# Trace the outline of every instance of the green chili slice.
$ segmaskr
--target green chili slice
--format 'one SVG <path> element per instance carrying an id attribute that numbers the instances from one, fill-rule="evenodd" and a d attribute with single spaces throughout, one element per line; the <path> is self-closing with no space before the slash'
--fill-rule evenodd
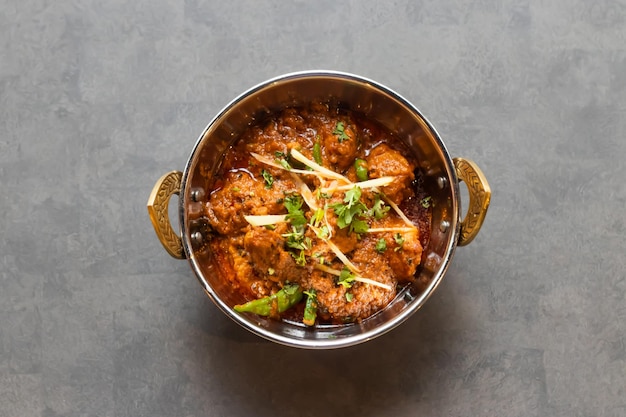
<path id="1" fill-rule="evenodd" d="M 302 322 L 308 326 L 313 326 L 315 323 L 317 315 L 317 305 L 316 290 L 312 289 L 304 292 L 307 296 Z"/>
<path id="2" fill-rule="evenodd" d="M 365 160 L 357 158 L 354 162 L 354 165 L 356 172 L 357 179 L 360 181 L 366 181 L 369 179 L 368 174 L 368 170 L 367 163 Z"/>
<path id="3" fill-rule="evenodd" d="M 250 301 L 244 304 L 234 306 L 234 310 L 238 312 L 248 312 L 263 316 L 270 316 L 274 310 L 279 313 L 281 313 L 292 307 L 300 301 L 303 296 L 303 292 L 299 285 L 295 284 L 287 284 L 279 291 L 272 295 L 255 300 Z"/>
<path id="4" fill-rule="evenodd" d="M 313 147 L 313 157 L 315 162 L 320 165 L 323 165 L 322 160 L 322 155 L 321 146 L 319 141 L 316 141 Z"/>

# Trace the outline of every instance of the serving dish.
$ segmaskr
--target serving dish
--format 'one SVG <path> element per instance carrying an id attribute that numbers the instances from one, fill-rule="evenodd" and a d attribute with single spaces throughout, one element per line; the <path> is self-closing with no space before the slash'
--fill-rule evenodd
<path id="1" fill-rule="evenodd" d="M 221 311 L 241 326 L 266 339 L 289 346 L 313 349 L 329 349 L 350 346 L 370 340 L 387 332 L 404 322 L 421 307 L 441 283 L 457 247 L 469 244 L 478 234 L 490 203 L 491 190 L 484 175 L 476 164 L 468 159 L 451 157 L 437 131 L 416 107 L 397 93 L 377 82 L 354 74 L 332 71 L 303 71 L 272 78 L 246 91 L 227 105 L 210 122 L 196 141 L 183 171 L 169 171 L 157 181 L 148 200 L 148 211 L 157 235 L 167 252 L 175 258 L 188 260 L 204 291 Z M 432 199 L 432 226 L 430 240 L 422 255 L 422 263 L 412 283 L 402 288 L 387 307 L 370 317 L 357 323 L 320 325 L 309 328 L 296 323 L 234 312 L 233 306 L 241 301 L 225 280 L 221 279 L 208 243 L 212 233 L 203 215 L 203 205 L 207 200 L 211 183 L 225 152 L 247 127 L 282 109 L 306 105 L 315 102 L 335 102 L 342 108 L 359 113 L 389 129 L 409 147 L 419 162 L 424 181 L 423 185 Z M 179 194 L 178 207 L 180 234 L 176 233 L 168 213 L 170 198 Z M 461 209 L 460 181 L 468 187 L 469 203 L 465 215 Z"/>

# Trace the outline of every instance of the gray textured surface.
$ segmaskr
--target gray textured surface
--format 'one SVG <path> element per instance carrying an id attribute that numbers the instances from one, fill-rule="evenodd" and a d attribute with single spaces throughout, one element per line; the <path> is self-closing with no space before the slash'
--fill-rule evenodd
<path id="1" fill-rule="evenodd" d="M 613 0 L 465 2 L 460 0 L 381 1 L 87 1 L 3 0 L 0 11 L 0 416 L 398 416 L 421 415 L 474 416 L 626 416 L 626 2 Z M 251 85 L 288 71 L 316 68 L 350 71 L 383 82 L 415 103 L 439 129 L 452 155 L 475 159 L 484 171 L 494 191 L 490 212 L 477 240 L 458 250 L 444 282 L 422 310 L 392 333 L 359 347 L 327 352 L 300 351 L 267 343 L 245 332 L 222 315 L 202 293 L 187 263 L 170 258 L 157 242 L 144 206 L 155 179 L 171 169 L 182 169 L 198 134 L 222 106 Z"/>

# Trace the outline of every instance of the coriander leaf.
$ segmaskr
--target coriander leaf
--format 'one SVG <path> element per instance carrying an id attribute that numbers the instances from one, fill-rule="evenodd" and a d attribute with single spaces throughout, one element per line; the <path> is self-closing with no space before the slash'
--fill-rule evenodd
<path id="1" fill-rule="evenodd" d="M 337 217 L 337 225 L 342 229 L 346 227 L 347 225 L 345 222 L 345 213 L 348 208 L 344 204 L 340 203 L 336 203 L 329 206 L 332 208 L 334 212 Z"/>
<path id="2" fill-rule="evenodd" d="M 345 141 L 350 139 L 350 137 L 346 134 L 345 130 L 345 126 L 343 122 L 339 121 L 336 125 L 332 133 L 338 137 L 338 141 L 341 143 Z"/>
<path id="3" fill-rule="evenodd" d="M 306 259 L 304 250 L 302 250 L 297 254 L 291 251 L 291 254 L 295 261 L 298 266 L 305 266 L 306 264 Z"/>
<path id="4" fill-rule="evenodd" d="M 405 240 L 402 234 L 398 233 L 397 232 L 394 236 L 394 239 L 397 245 L 398 245 L 394 250 L 394 251 L 398 251 L 402 249 L 403 245 Z"/>
<path id="5" fill-rule="evenodd" d="M 355 280 L 356 276 L 350 272 L 348 268 L 344 266 L 338 278 L 337 284 L 344 286 L 344 288 L 350 288 Z"/>
<path id="6" fill-rule="evenodd" d="M 382 253 L 386 251 L 387 247 L 386 241 L 384 238 L 380 238 L 377 242 L 375 248 L 377 252 Z"/>
<path id="7" fill-rule="evenodd" d="M 337 203 L 330 205 L 337 217 L 337 225 L 341 230 L 349 226 L 351 232 L 362 233 L 368 230 L 368 224 L 358 217 L 366 214 L 366 207 L 360 200 L 361 194 L 361 190 L 357 185 L 355 187 L 346 192 L 342 203 Z"/>
<path id="8" fill-rule="evenodd" d="M 361 195 L 361 191 L 360 187 L 356 186 L 349 190 L 345 193 L 344 202 L 347 203 L 348 207 L 349 207 L 359 202 Z"/>
<path id="9" fill-rule="evenodd" d="M 301 226 L 307 223 L 307 222 L 306 218 L 301 210 L 300 211 L 287 214 L 286 218 L 292 225 Z"/>
<path id="10" fill-rule="evenodd" d="M 428 208 L 430 207 L 432 202 L 432 198 L 431 196 L 427 196 L 421 200 L 421 204 L 423 208 Z"/>
<path id="11" fill-rule="evenodd" d="M 350 225 L 352 221 L 355 214 L 353 209 L 352 211 L 348 206 L 344 212 L 342 219 L 343 223 L 343 228 Z"/>
<path id="12" fill-rule="evenodd" d="M 368 223 L 363 220 L 359 219 L 353 219 L 353 220 L 350 225 L 350 231 L 359 234 L 367 232 L 369 228 L 369 227 Z"/>
<path id="13" fill-rule="evenodd" d="M 354 297 L 355 296 L 351 293 L 350 292 L 346 292 L 345 295 L 346 301 L 349 303 L 353 301 Z"/>
<path id="14" fill-rule="evenodd" d="M 318 259 L 320 264 L 323 265 L 325 263 L 325 259 L 322 253 L 317 252 L 313 254 L 313 258 L 314 257 Z"/>
<path id="15" fill-rule="evenodd" d="M 375 199 L 374 205 L 372 207 L 368 212 L 369 216 L 379 220 L 385 217 L 385 216 L 390 209 L 390 207 L 386 206 L 378 194 Z"/>
<path id="16" fill-rule="evenodd" d="M 298 284 L 286 284 L 282 289 L 286 295 L 292 295 L 296 294 L 299 290 L 299 288 L 300 288 Z"/>
<path id="17" fill-rule="evenodd" d="M 263 179 L 264 177 L 265 183 L 265 188 L 270 190 L 274 182 L 274 179 L 270 172 L 264 169 L 261 172 Z"/>
<path id="18" fill-rule="evenodd" d="M 306 224 L 307 222 L 306 218 L 302 209 L 303 202 L 303 198 L 298 194 L 290 194 L 285 197 L 283 203 L 288 212 L 286 218 L 292 225 L 299 226 Z"/>
<path id="19" fill-rule="evenodd" d="M 285 239 L 285 243 L 288 248 L 303 250 L 310 249 L 311 245 L 312 247 L 311 239 L 304 236 L 304 228 L 301 226 L 292 226 L 292 232 L 287 233 L 280 235 Z"/>
<path id="20" fill-rule="evenodd" d="M 275 157 L 275 161 L 287 170 L 291 170 L 292 166 L 290 164 L 287 160 L 288 159 L 288 155 L 281 151 L 277 151 L 274 153 Z"/>

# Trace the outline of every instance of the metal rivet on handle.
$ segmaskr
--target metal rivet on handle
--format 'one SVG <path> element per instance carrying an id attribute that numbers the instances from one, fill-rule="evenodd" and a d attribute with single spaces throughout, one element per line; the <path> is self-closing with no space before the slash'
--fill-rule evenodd
<path id="1" fill-rule="evenodd" d="M 198 202 L 203 198 L 204 194 L 204 193 L 203 189 L 193 189 L 191 192 L 191 197 L 192 201 L 197 202 Z"/>
<path id="2" fill-rule="evenodd" d="M 202 246 L 204 239 L 204 238 L 201 232 L 197 231 L 191 234 L 191 239 L 194 245 L 197 246 Z"/>

